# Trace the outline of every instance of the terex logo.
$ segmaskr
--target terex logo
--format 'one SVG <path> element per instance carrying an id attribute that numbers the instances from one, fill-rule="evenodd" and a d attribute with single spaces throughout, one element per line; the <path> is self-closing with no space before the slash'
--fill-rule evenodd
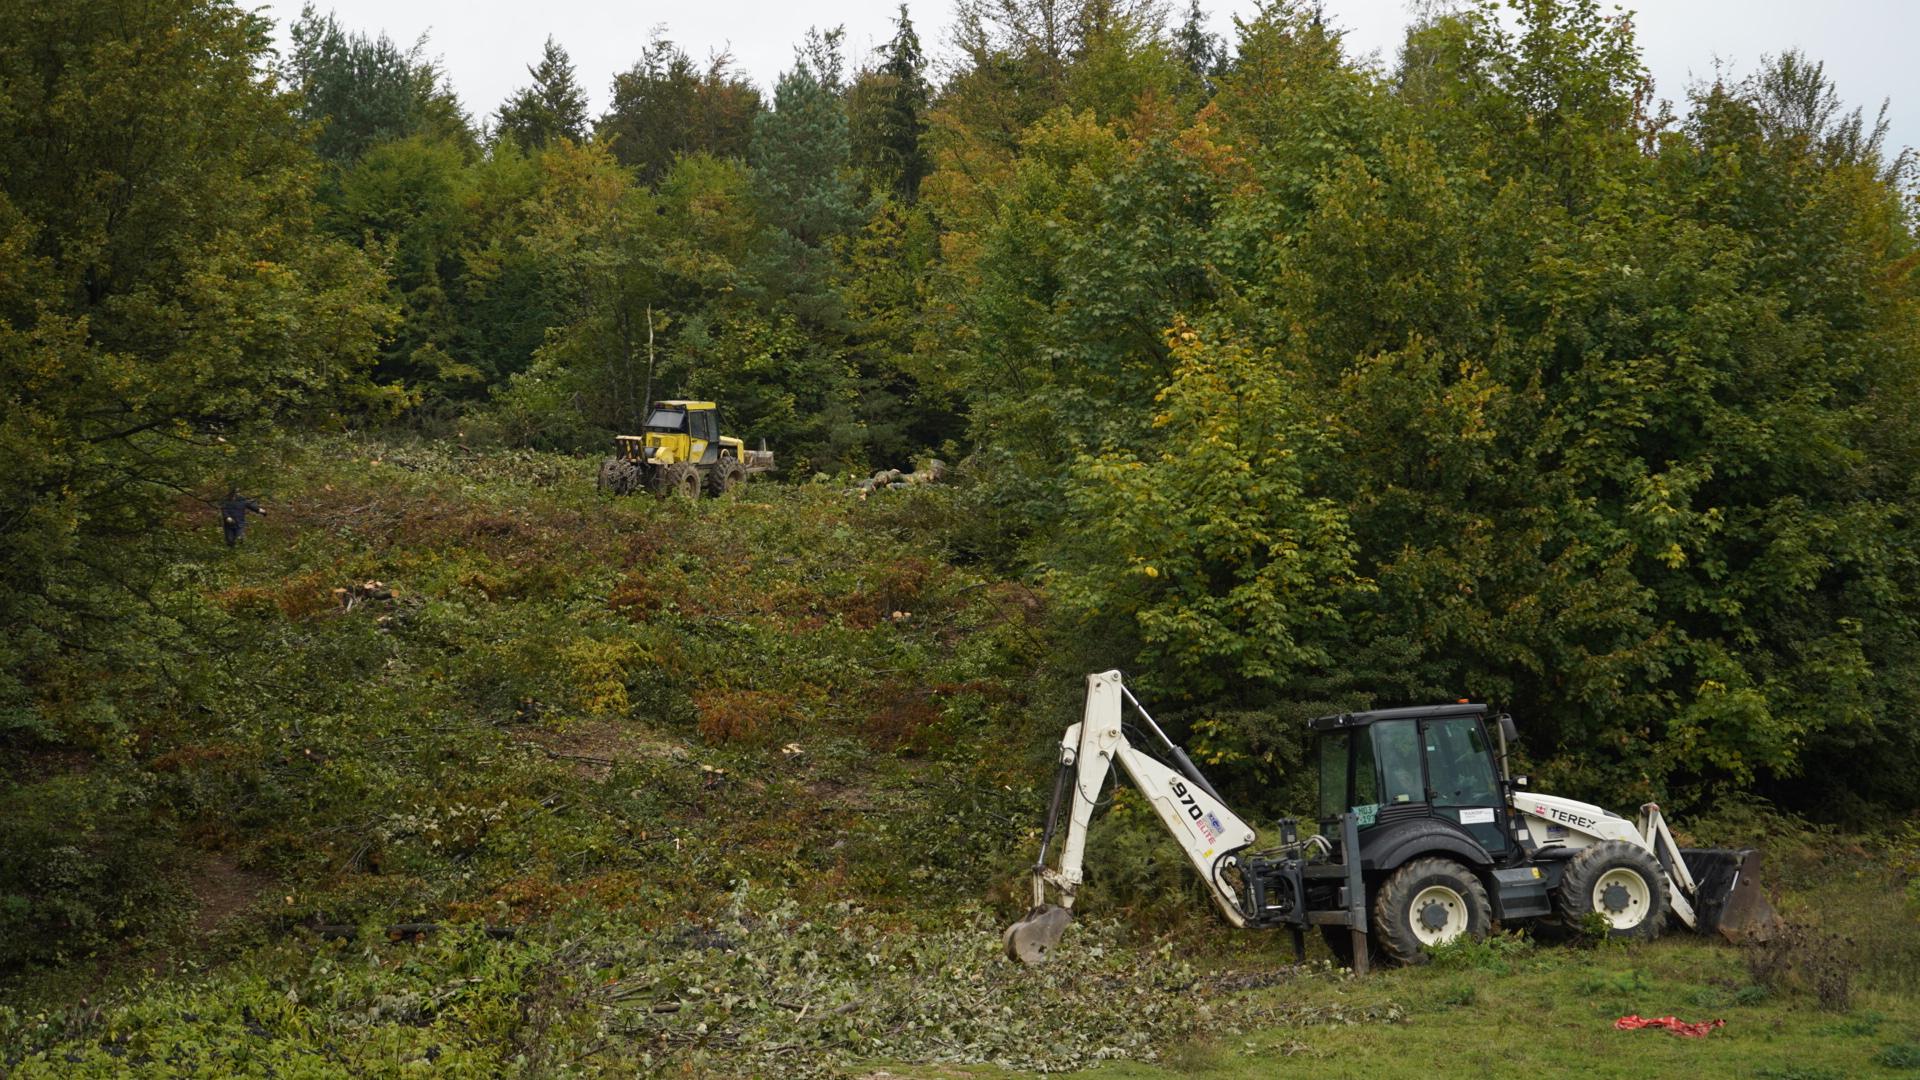
<path id="1" fill-rule="evenodd" d="M 1598 819 L 1583 816 L 1565 811 L 1558 808 L 1549 808 L 1546 816 L 1575 826 L 1584 830 L 1590 830 L 1598 824 Z"/>

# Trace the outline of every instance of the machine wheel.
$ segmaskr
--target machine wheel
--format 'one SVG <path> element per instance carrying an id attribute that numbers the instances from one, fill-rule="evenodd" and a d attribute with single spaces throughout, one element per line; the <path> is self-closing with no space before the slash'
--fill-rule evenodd
<path id="1" fill-rule="evenodd" d="M 617 495 L 629 495 L 640 486 L 640 479 L 637 467 L 630 461 L 614 458 L 604 461 L 601 467 L 598 482 L 601 491 Z"/>
<path id="2" fill-rule="evenodd" d="M 1557 891 L 1557 900 L 1563 919 L 1577 930 L 1590 913 L 1599 913 L 1611 926 L 1608 936 L 1615 939 L 1650 940 L 1662 933 L 1670 905 L 1667 878 L 1650 851 L 1615 839 L 1587 847 L 1570 860 Z"/>
<path id="3" fill-rule="evenodd" d="M 716 497 L 726 495 L 745 480 L 744 468 L 735 458 L 723 456 L 709 471 L 706 478 L 709 493 Z"/>
<path id="4" fill-rule="evenodd" d="M 690 463 L 681 462 L 668 465 L 661 469 L 659 479 L 659 493 L 664 497 L 684 497 L 690 499 L 698 499 L 701 493 L 701 478 L 697 468 Z"/>
<path id="5" fill-rule="evenodd" d="M 1488 933 L 1493 915 L 1484 885 L 1468 868 L 1447 858 L 1427 857 L 1404 864 L 1378 888 L 1372 910 L 1370 932 L 1387 958 L 1404 965 L 1423 964 L 1429 959 L 1427 949 L 1465 934 L 1478 939 Z"/>

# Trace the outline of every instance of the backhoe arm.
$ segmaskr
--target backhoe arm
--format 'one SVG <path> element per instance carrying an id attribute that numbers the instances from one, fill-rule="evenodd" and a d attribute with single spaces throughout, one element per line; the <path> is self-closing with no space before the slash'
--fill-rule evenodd
<path id="1" fill-rule="evenodd" d="M 1246 914 L 1219 875 L 1226 861 L 1255 840 L 1254 830 L 1227 808 L 1187 757 L 1134 702 L 1137 709 L 1178 765 L 1173 768 L 1131 746 L 1123 731 L 1123 703 L 1131 699 L 1117 670 L 1090 675 L 1082 721 L 1069 727 L 1061 741 L 1060 768 L 1039 854 L 1032 871 L 1034 906 L 1027 916 L 1008 929 L 1005 936 L 1009 954 L 1030 964 L 1043 959 L 1064 932 L 1083 872 L 1087 831 L 1103 784 L 1116 766 L 1126 773 L 1183 851 L 1224 916 L 1236 928 L 1246 925 Z M 1066 830 L 1056 868 L 1048 865 L 1048 854 L 1064 813 Z M 1050 887 L 1060 896 L 1058 905 L 1047 902 Z"/>

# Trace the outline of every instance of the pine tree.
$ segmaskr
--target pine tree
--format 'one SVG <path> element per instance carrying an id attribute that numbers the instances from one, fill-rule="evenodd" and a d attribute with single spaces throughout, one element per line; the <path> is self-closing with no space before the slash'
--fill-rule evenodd
<path id="1" fill-rule="evenodd" d="M 534 85 L 515 92 L 499 110 L 497 136 L 512 141 L 527 150 L 543 148 L 562 138 L 583 143 L 587 133 L 587 101 L 567 52 L 550 35 L 545 42 L 541 62 L 528 68 Z"/>
<path id="2" fill-rule="evenodd" d="M 899 8 L 894 38 L 881 50 L 881 66 L 861 74 L 850 94 L 849 109 L 853 126 L 853 160 L 874 186 L 890 191 L 899 200 L 910 203 L 916 199 L 920 183 L 932 168 L 920 142 L 927 129 L 925 117 L 931 95 L 925 78 L 926 60 L 904 2 Z"/>
<path id="3" fill-rule="evenodd" d="M 1227 66 L 1227 50 L 1224 41 L 1206 28 L 1207 17 L 1198 0 L 1190 0 L 1190 6 L 1185 18 L 1174 34 L 1174 44 L 1180 58 L 1196 80 L 1204 94 L 1210 95 L 1218 77 L 1224 74 Z"/>
<path id="4" fill-rule="evenodd" d="M 764 219 L 802 244 L 815 248 L 854 229 L 864 217 L 849 171 L 851 148 L 848 119 L 838 95 L 840 30 L 811 35 L 792 69 L 781 75 L 776 85 L 773 111 L 758 116 L 754 126 L 751 159 Z"/>

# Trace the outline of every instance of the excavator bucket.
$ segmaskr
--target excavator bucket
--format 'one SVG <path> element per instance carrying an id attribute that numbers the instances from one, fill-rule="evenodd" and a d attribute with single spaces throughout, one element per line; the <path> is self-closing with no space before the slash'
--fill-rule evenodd
<path id="1" fill-rule="evenodd" d="M 1695 905 L 1698 932 L 1717 933 L 1737 944 L 1766 942 L 1780 929 L 1781 921 L 1760 884 L 1761 853 L 1755 849 L 1682 849 L 1681 854 L 1697 886 Z"/>
<path id="2" fill-rule="evenodd" d="M 1009 926 L 1003 935 L 1009 958 L 1031 965 L 1043 962 L 1061 938 L 1072 917 L 1069 909 L 1054 904 L 1041 904 L 1031 909 L 1025 917 Z"/>

